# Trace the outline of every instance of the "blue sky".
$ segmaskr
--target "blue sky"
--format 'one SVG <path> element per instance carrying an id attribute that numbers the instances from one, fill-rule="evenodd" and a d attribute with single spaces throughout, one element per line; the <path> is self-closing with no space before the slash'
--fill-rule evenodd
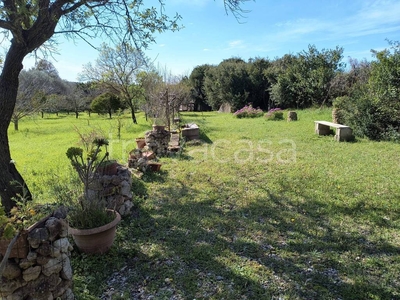
<path id="1" fill-rule="evenodd" d="M 222 0 L 165 0 L 167 13 L 174 15 L 177 11 L 182 17 L 181 23 L 185 28 L 177 32 L 166 32 L 156 36 L 157 43 L 152 45 L 146 53 L 159 67 L 175 75 L 189 75 L 195 66 L 205 64 L 219 64 L 224 58 L 239 57 L 245 60 L 251 58 L 260 57 L 273 59 L 288 53 L 295 54 L 307 49 L 309 44 L 313 44 L 319 49 L 332 49 L 339 46 L 344 48 L 344 62 L 348 57 L 372 60 L 370 49 L 381 50 L 388 47 L 387 39 L 396 41 L 400 39 L 400 0 L 394 0 L 276 0 L 259 0 L 247 2 L 242 8 L 248 11 L 239 22 L 230 14 L 226 14 Z M 52 61 L 62 78 L 73 81 L 77 80 L 77 74 L 82 70 L 82 65 L 95 60 L 97 52 L 84 43 L 60 40 L 59 55 L 55 55 Z M 32 66 L 34 60 L 30 58 L 23 63 L 27 67 Z"/>

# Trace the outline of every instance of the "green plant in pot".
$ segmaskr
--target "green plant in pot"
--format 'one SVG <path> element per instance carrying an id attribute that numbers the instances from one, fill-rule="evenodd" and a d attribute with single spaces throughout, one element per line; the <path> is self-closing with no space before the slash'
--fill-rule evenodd
<path id="1" fill-rule="evenodd" d="M 109 250 L 114 240 L 116 227 L 121 218 L 117 211 L 107 209 L 107 204 L 104 198 L 100 196 L 101 192 L 98 192 L 98 178 L 104 174 L 103 170 L 109 163 L 109 154 L 107 151 L 108 140 L 101 138 L 94 138 L 92 146 L 85 155 L 82 148 L 72 147 L 68 149 L 66 154 L 77 173 L 83 185 L 83 194 L 77 199 L 72 199 L 68 214 L 69 228 L 69 233 L 72 235 L 77 246 L 82 252 L 89 253 L 104 253 Z M 104 155 L 100 155 L 102 147 L 106 148 Z"/>

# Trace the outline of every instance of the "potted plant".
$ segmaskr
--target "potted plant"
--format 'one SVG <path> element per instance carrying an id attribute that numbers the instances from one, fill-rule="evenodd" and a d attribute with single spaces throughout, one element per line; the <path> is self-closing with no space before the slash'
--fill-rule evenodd
<path id="1" fill-rule="evenodd" d="M 109 250 L 114 240 L 115 236 L 116 227 L 121 218 L 118 212 L 113 210 L 107 209 L 106 201 L 95 192 L 97 180 L 104 172 L 107 165 L 109 154 L 106 149 L 104 156 L 100 157 L 101 148 L 108 146 L 108 141 L 103 138 L 94 138 L 92 146 L 84 158 L 84 152 L 82 148 L 72 147 L 68 149 L 66 154 L 77 173 L 83 185 L 83 195 L 77 199 L 73 200 L 68 213 L 69 228 L 69 232 L 72 236 L 77 246 L 82 252 L 89 253 L 104 253 Z"/>
<path id="2" fill-rule="evenodd" d="M 99 164 L 97 171 L 100 175 L 116 175 L 118 172 L 118 164 L 116 160 L 105 160 Z"/>

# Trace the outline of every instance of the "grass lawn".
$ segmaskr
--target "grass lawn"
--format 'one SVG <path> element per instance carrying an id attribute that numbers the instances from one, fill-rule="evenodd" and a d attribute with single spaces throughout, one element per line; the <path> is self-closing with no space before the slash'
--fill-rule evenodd
<path id="1" fill-rule="evenodd" d="M 358 139 L 351 143 L 337 143 L 332 136 L 317 136 L 314 132 L 314 120 L 330 120 L 330 110 L 298 110 L 299 122 L 267 121 L 263 118 L 249 119 L 235 119 L 232 115 L 215 113 L 183 113 L 182 118 L 185 123 L 194 122 L 200 126 L 203 145 L 185 145 L 182 155 L 161 159 L 163 165 L 160 173 L 146 174 L 141 180 L 135 179 L 133 188 L 136 208 L 132 216 L 123 220 L 118 228 L 117 240 L 108 255 L 93 257 L 73 253 L 75 293 L 78 299 L 99 299 L 101 295 L 109 295 L 108 299 L 400 299 L 400 171 L 400 153 L 398 144 Z M 28 183 L 37 201 L 47 202 L 55 200 L 48 187 L 69 178 L 71 169 L 65 154 L 66 149 L 78 140 L 74 125 L 82 132 L 95 128 L 104 132 L 110 139 L 110 152 L 112 157 L 124 162 L 129 151 L 134 148 L 134 138 L 142 135 L 150 126 L 139 114 L 139 125 L 132 125 L 128 115 L 122 119 L 121 139 L 117 139 L 117 120 L 94 116 L 75 119 L 71 116 L 26 119 L 21 121 L 19 132 L 10 131 L 10 143 L 17 166 Z"/>

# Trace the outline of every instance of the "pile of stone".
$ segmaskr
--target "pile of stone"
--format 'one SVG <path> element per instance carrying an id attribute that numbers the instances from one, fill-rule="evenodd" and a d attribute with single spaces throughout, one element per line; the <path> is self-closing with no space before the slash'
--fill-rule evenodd
<path id="1" fill-rule="evenodd" d="M 63 212 L 58 212 L 49 217 L 45 218 L 28 229 L 26 233 L 20 236 L 20 241 L 13 246 L 16 247 L 23 247 L 24 243 L 26 248 L 14 249 L 7 262 L 0 285 L 0 295 L 1 299 L 34 299 L 38 300 L 51 299 L 71 300 L 75 299 L 71 289 L 73 273 L 70 262 L 70 251 L 73 249 L 67 237 L 68 231 L 68 226 L 65 220 L 66 214 Z"/>
<path id="2" fill-rule="evenodd" d="M 107 208 L 113 209 L 119 212 L 120 215 L 123 216 L 130 214 L 133 206 L 132 199 L 132 193 L 131 189 L 132 185 L 132 175 L 128 167 L 121 165 L 117 165 L 117 173 L 114 175 L 99 175 L 93 183 L 89 192 L 89 197 L 96 197 L 102 199 L 106 201 Z"/>
<path id="3" fill-rule="evenodd" d="M 159 129 L 161 130 L 155 130 L 149 131 L 145 133 L 145 140 L 146 144 L 145 148 L 150 151 L 152 152 L 158 157 L 166 156 L 168 153 L 168 148 L 171 137 L 171 133 L 168 131 L 164 129 Z"/>
<path id="4" fill-rule="evenodd" d="M 138 149 L 133 149 L 129 154 L 128 163 L 128 167 L 132 169 L 138 170 L 142 172 L 146 172 L 149 166 L 149 163 L 156 158 L 155 154 L 151 151 L 144 150 Z"/>

